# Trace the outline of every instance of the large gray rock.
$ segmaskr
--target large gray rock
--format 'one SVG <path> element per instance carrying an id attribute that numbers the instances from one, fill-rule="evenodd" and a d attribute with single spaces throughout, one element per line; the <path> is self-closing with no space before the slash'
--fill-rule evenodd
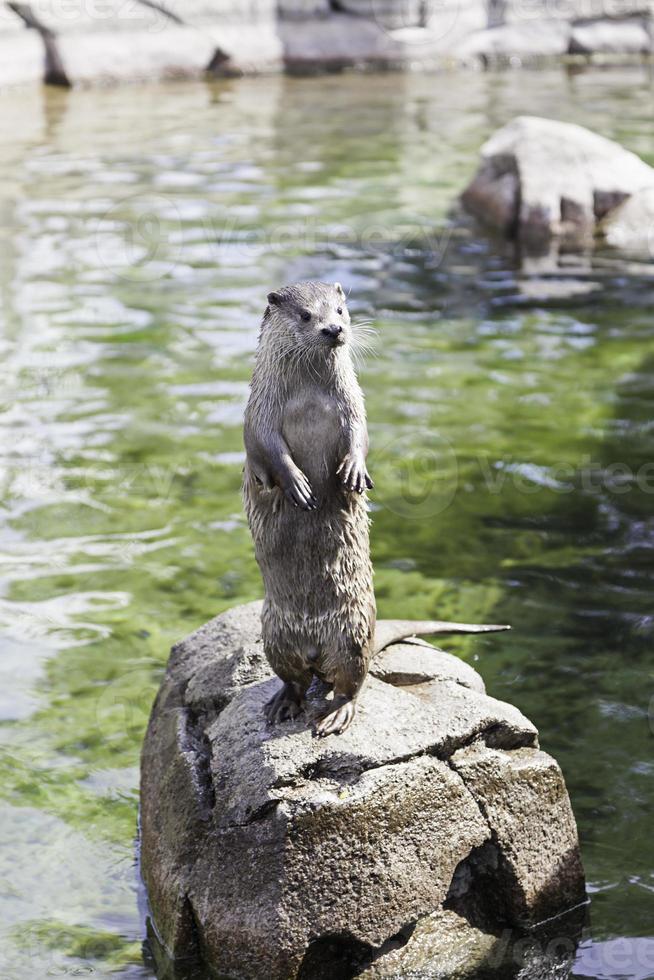
<path id="1" fill-rule="evenodd" d="M 173 649 L 167 672 L 153 710 L 142 754 L 142 869 L 150 901 L 157 946 L 173 957 L 198 958 L 220 976 L 271 980 L 347 976 L 366 967 L 372 976 L 402 975 L 403 965 L 441 956 L 446 946 L 452 959 L 472 963 L 464 949 L 472 944 L 476 959 L 493 946 L 498 909 L 508 926 L 560 913 L 585 898 L 576 831 L 563 780 L 555 762 L 537 749 L 537 730 L 517 709 L 485 695 L 480 677 L 459 659 L 415 641 L 392 644 L 378 655 L 362 693 L 355 723 L 342 736 L 316 740 L 307 717 L 270 729 L 265 722 L 262 708 L 279 684 L 266 663 L 260 637 L 260 604 L 256 603 L 222 614 Z M 310 698 L 314 714 L 324 704 L 320 690 Z M 378 635 L 393 636 L 384 625 Z"/>
<path id="2" fill-rule="evenodd" d="M 277 0 L 252 0 L 242 3 L 231 0 L 168 0 L 160 4 L 118 0 L 40 0 L 38 4 L 20 3 L 12 15 L 18 25 L 20 18 L 31 27 L 30 42 L 40 48 L 39 77 L 62 84 L 74 85 L 111 84 L 126 81 L 150 81 L 171 78 L 198 78 L 209 72 L 236 74 L 280 70 L 283 64 L 283 51 L 277 28 Z"/>
<path id="3" fill-rule="evenodd" d="M 0 4 L 0 87 L 11 85 L 21 85 L 41 81 L 44 74 L 44 55 L 43 46 L 35 32 L 26 30 L 24 23 L 17 15 L 4 4 Z"/>
<path id="4" fill-rule="evenodd" d="M 81 37 L 76 34 L 64 33 L 56 41 L 67 83 L 74 86 L 101 85 L 137 81 L 159 81 L 184 78 L 199 78 L 204 74 L 214 55 L 215 49 L 208 39 L 199 38 L 197 34 L 185 28 L 172 26 L 160 31 L 100 32 L 91 31 Z"/>
<path id="5" fill-rule="evenodd" d="M 547 248 L 555 236 L 576 244 L 590 244 L 596 229 L 596 223 L 631 195 L 645 188 L 654 186 L 654 170 L 636 155 L 616 143 L 577 125 L 538 117 L 520 116 L 500 129 L 483 145 L 480 169 L 461 196 L 464 207 L 472 214 L 509 236 L 516 237 L 528 246 Z"/>
<path id="6" fill-rule="evenodd" d="M 55 0 L 39 0 L 38 4 L 18 4 L 15 9 L 29 28 L 29 37 L 42 48 L 40 75 L 46 81 L 64 85 L 113 83 L 130 80 L 155 80 L 167 77 L 199 75 L 206 67 L 213 53 L 213 47 L 207 42 L 199 40 L 196 34 L 153 8 L 137 3 L 125 3 L 120 0 L 70 0 L 63 4 Z"/>
<path id="7" fill-rule="evenodd" d="M 652 48 L 652 40 L 647 21 L 639 16 L 622 20 L 610 19 L 600 19 L 577 22 L 572 26 L 569 49 L 572 54 L 629 54 L 636 55 L 649 53 Z"/>
<path id="8" fill-rule="evenodd" d="M 487 61 L 505 61 L 515 59 L 537 59 L 558 57 L 567 53 L 570 39 L 570 27 L 568 23 L 556 18 L 545 18 L 537 20 L 528 20 L 498 25 L 471 33 L 455 46 L 453 55 L 464 60 L 469 59 L 473 56 L 482 58 Z"/>
<path id="9" fill-rule="evenodd" d="M 422 26 L 414 24 L 410 10 L 395 12 L 381 5 L 369 16 L 370 4 L 353 5 L 352 10 L 335 12 L 321 20 L 281 21 L 279 31 L 286 66 L 293 70 L 301 69 L 314 70 L 340 66 L 392 68 L 416 70 L 442 67 L 453 62 L 453 45 L 479 24 L 483 5 L 476 3 L 461 6 L 456 0 L 447 0 L 442 8 L 421 19 Z"/>

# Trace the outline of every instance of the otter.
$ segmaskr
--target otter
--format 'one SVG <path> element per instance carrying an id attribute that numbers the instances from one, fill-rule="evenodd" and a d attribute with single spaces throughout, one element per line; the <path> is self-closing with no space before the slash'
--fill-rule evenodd
<path id="1" fill-rule="evenodd" d="M 352 360 L 352 327 L 343 288 L 339 283 L 305 282 L 270 292 L 262 322 L 244 425 L 246 456 L 243 486 L 244 504 L 266 590 L 262 614 L 262 635 L 267 661 L 284 684 L 264 708 L 269 724 L 298 716 L 304 707 L 306 692 L 315 676 L 334 689 L 329 711 L 316 725 L 317 736 L 343 733 L 354 719 L 357 697 L 367 674 L 374 643 L 376 612 L 370 555 L 367 493 L 374 485 L 367 469 L 368 436 L 364 400 Z"/>

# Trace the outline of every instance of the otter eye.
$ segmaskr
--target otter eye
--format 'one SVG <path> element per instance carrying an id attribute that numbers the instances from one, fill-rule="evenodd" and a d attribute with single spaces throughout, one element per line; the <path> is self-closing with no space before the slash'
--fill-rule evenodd
<path id="1" fill-rule="evenodd" d="M 306 322 L 310 321 L 311 319 L 311 313 L 308 311 L 303 311 L 301 314 L 301 319 Z"/>
<path id="2" fill-rule="evenodd" d="M 343 311 L 341 307 L 338 307 L 337 309 L 337 313 L 338 315 L 342 315 Z"/>

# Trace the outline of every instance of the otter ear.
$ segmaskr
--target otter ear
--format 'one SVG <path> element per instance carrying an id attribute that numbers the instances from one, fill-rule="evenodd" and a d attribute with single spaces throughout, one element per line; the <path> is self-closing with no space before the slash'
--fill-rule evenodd
<path id="1" fill-rule="evenodd" d="M 334 282 L 334 287 L 339 294 L 344 298 L 345 294 L 342 285 L 338 282 Z"/>
<path id="2" fill-rule="evenodd" d="M 267 299 L 269 304 L 275 306 L 281 306 L 283 299 L 282 295 L 278 292 L 273 292 L 268 293 Z"/>

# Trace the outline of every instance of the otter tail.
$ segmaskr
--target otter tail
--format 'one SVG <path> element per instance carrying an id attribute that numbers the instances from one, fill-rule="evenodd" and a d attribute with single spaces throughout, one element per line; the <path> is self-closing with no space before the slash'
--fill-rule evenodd
<path id="1" fill-rule="evenodd" d="M 392 644 L 408 638 L 420 635 L 451 634 L 468 634 L 494 632 L 510 630 L 510 625 L 480 625 L 440 621 L 381 620 L 377 622 L 374 641 L 374 653 L 376 654 Z"/>

